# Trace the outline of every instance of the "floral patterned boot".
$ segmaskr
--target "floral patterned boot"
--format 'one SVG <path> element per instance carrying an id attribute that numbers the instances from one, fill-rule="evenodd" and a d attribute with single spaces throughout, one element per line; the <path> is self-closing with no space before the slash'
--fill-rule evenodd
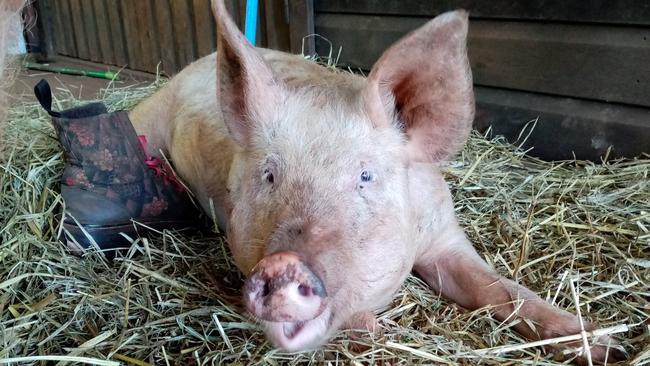
<path id="1" fill-rule="evenodd" d="M 61 193 L 65 203 L 62 240 L 75 254 L 95 244 L 111 257 L 115 249 L 129 247 L 130 243 L 121 233 L 135 239 L 146 226 L 157 230 L 199 227 L 204 221 L 199 218 L 199 211 L 192 203 L 188 194 L 168 166 L 156 158 L 148 157 L 146 151 L 146 137 L 137 135 L 125 111 L 108 113 L 103 103 L 93 103 L 59 112 L 52 111 L 51 106 L 52 99 L 50 86 L 44 79 L 34 87 L 37 99 L 50 115 L 65 155 L 65 166 L 61 181 Z"/>

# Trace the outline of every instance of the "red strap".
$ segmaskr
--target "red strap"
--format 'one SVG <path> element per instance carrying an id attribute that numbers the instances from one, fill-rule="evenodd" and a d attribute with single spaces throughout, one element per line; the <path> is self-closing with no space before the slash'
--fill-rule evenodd
<path id="1" fill-rule="evenodd" d="M 161 160 L 156 157 L 149 156 L 147 149 L 147 141 L 145 135 L 139 135 L 138 138 L 140 143 L 142 147 L 146 158 L 144 162 L 147 166 L 154 171 L 156 176 L 162 176 L 165 182 L 173 185 L 175 189 L 179 192 L 184 192 L 185 190 L 182 184 L 178 181 L 177 177 L 173 173 L 173 171 L 166 161 L 161 163 Z"/>

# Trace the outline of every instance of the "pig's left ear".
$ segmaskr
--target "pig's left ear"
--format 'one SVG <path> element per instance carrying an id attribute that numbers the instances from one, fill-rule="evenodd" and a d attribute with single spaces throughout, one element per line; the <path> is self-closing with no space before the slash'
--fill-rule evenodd
<path id="1" fill-rule="evenodd" d="M 240 146 L 244 147 L 250 143 L 256 127 L 270 122 L 273 117 L 273 112 L 283 100 L 285 93 L 285 87 L 281 80 L 277 79 L 269 66 L 253 46 L 249 43 L 228 14 L 223 0 L 213 0 L 212 5 L 217 27 L 218 44 L 217 57 L 217 96 L 224 120 L 230 135 Z"/>
<path id="2" fill-rule="evenodd" d="M 468 16 L 466 11 L 454 11 L 442 14 L 408 35 L 388 49 L 376 63 L 368 77 L 368 84 L 363 95 L 368 113 L 375 127 L 391 127 L 395 116 L 399 118 L 408 138 L 408 149 L 411 160 L 433 162 L 445 160 L 462 148 L 470 132 L 474 115 L 474 101 L 471 72 L 467 56 L 466 43 L 468 24 Z"/>

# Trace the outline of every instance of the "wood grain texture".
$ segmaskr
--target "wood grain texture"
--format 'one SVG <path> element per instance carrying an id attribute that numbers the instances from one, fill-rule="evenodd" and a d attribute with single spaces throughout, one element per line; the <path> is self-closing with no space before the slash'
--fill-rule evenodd
<path id="1" fill-rule="evenodd" d="M 162 69 L 169 77 L 179 70 L 177 56 L 175 50 L 175 41 L 172 24 L 171 7 L 169 1 L 156 1 L 154 4 L 154 17 L 156 21 L 157 37 L 157 42 L 162 62 Z"/>
<path id="2" fill-rule="evenodd" d="M 575 1 L 553 0 L 522 0 L 518 1 L 506 0 L 457 0 L 435 1 L 407 0 L 395 1 L 373 0 L 323 0 L 315 2 L 315 12 L 319 12 L 376 15 L 390 15 L 432 17 L 445 11 L 457 9 L 468 9 L 472 17 L 478 18 L 512 20 L 510 19 L 597 23 L 639 25 L 650 25 L 650 3 L 646 0 L 593 0 Z"/>
<path id="3" fill-rule="evenodd" d="M 57 51 L 61 54 L 78 57 L 78 53 L 71 19 L 71 15 L 70 0 L 61 0 L 55 2 L 56 4 L 55 8 L 57 13 L 57 20 L 61 25 L 60 30 L 58 30 L 54 37 L 58 39 L 59 41 L 57 45 Z"/>
<path id="4" fill-rule="evenodd" d="M 283 0 L 267 0 L 265 3 L 265 17 L 266 29 L 264 32 L 266 36 L 267 47 L 273 49 L 290 52 L 291 48 L 290 43 L 290 38 L 288 16 L 288 9 L 284 6 L 288 4 Z"/>
<path id="5" fill-rule="evenodd" d="M 650 44 L 650 28 L 596 26 L 557 24 L 552 26 L 535 23 L 477 21 L 472 24 L 469 41 L 469 50 L 476 84 L 502 87 L 590 99 L 646 106 L 650 107 Z"/>
<path id="6" fill-rule="evenodd" d="M 196 59 L 195 43 L 193 34 L 192 13 L 190 0 L 171 0 L 171 8 L 172 24 L 175 41 L 174 48 L 177 53 L 177 57 L 178 63 L 177 67 L 181 68 L 187 65 Z"/>
<path id="7" fill-rule="evenodd" d="M 289 25 L 291 52 L 296 54 L 303 53 L 306 55 L 313 55 L 315 52 L 315 44 L 313 37 L 304 38 L 315 33 L 314 20 L 314 4 L 313 0 L 294 0 L 289 3 Z"/>
<path id="8" fill-rule="evenodd" d="M 108 11 L 105 0 L 92 0 L 93 10 L 95 17 L 100 50 L 102 57 L 101 62 L 113 65 L 116 64 L 113 46 L 112 43 L 112 35 L 109 23 Z"/>
<path id="9" fill-rule="evenodd" d="M 69 3 L 70 7 L 70 11 L 68 15 L 71 26 L 72 34 L 74 35 L 77 52 L 75 56 L 79 58 L 87 60 L 91 58 L 89 56 L 88 43 L 84 29 L 83 12 L 81 5 L 81 0 L 70 0 Z"/>
<path id="10" fill-rule="evenodd" d="M 141 54 L 141 49 L 139 43 L 138 19 L 133 8 L 133 2 L 129 0 L 120 0 L 120 13 L 122 17 L 122 21 L 124 36 L 126 43 L 126 49 L 128 57 L 128 67 L 135 70 L 146 70 Z"/>
<path id="11" fill-rule="evenodd" d="M 153 73 L 161 71 L 170 77 L 192 61 L 216 51 L 216 27 L 209 0 L 38 0 L 43 4 L 49 23 L 48 34 L 52 35 L 52 40 L 46 43 L 54 49 L 54 53 L 112 65 L 125 66 L 131 69 Z M 270 0 L 276 4 L 268 16 L 267 11 L 270 5 L 260 1 L 257 29 L 258 46 L 265 47 L 272 41 L 276 48 L 289 50 L 289 27 L 286 19 L 285 0 Z M 244 22 L 246 1 L 225 0 L 240 28 Z"/>
<path id="12" fill-rule="evenodd" d="M 123 67 L 128 65 L 129 63 L 127 44 L 124 31 L 124 18 L 121 14 L 121 2 L 113 0 L 104 0 L 105 4 L 107 23 L 109 30 L 109 38 L 111 42 L 112 52 L 114 59 L 114 65 Z"/>
<path id="13" fill-rule="evenodd" d="M 152 72 L 156 72 L 158 63 L 160 62 L 160 53 L 156 43 L 156 39 L 153 21 L 153 12 L 150 0 L 141 0 L 133 2 L 134 10 L 138 20 L 137 24 L 138 34 L 137 39 L 143 66 L 142 70 Z"/>
<path id="14" fill-rule="evenodd" d="M 522 142 L 517 140 L 521 132 L 529 121 L 538 120 L 535 127 L 523 146 L 525 150 L 532 148 L 529 154 L 548 160 L 583 159 L 598 161 L 607 154 L 607 150 L 611 147 L 610 158 L 619 157 L 633 158 L 643 153 L 650 153 L 650 109 L 644 108 L 523 92 L 497 88 L 475 87 L 477 110 L 474 127 L 480 131 L 485 131 L 491 125 L 493 134 L 505 136 L 509 141 L 518 144 Z"/>
<path id="15" fill-rule="evenodd" d="M 99 43 L 99 38 L 95 19 L 96 17 L 93 6 L 93 2 L 88 0 L 82 0 L 80 3 L 82 10 L 82 18 L 78 19 L 79 22 L 83 24 L 83 29 L 88 46 L 89 58 L 91 61 L 98 62 L 102 60 L 102 55 Z"/>
<path id="16" fill-rule="evenodd" d="M 479 85 L 499 87 L 645 106 L 650 106 L 650 62 L 650 29 L 637 27 L 615 27 L 603 25 L 581 25 L 475 20 L 470 23 L 469 52 L 475 83 Z M 428 18 L 367 16 L 363 15 L 317 14 L 315 19 L 317 33 L 329 39 L 336 49 L 343 47 L 341 58 L 343 64 L 368 70 L 385 49 L 405 34 L 426 22 Z M 318 54 L 328 54 L 329 44 L 317 40 Z"/>
<path id="17" fill-rule="evenodd" d="M 68 49 L 68 45 L 64 38 L 59 38 L 64 34 L 63 26 L 63 22 L 60 15 L 61 11 L 61 2 L 49 2 L 48 13 L 44 16 L 50 16 L 53 24 L 53 45 L 54 51 L 58 54 L 68 54 L 67 47 Z"/>
<path id="18" fill-rule="evenodd" d="M 197 55 L 200 57 L 210 54 L 216 50 L 216 24 L 213 17 L 209 0 L 193 0 L 194 26 L 194 32 L 196 41 Z"/>

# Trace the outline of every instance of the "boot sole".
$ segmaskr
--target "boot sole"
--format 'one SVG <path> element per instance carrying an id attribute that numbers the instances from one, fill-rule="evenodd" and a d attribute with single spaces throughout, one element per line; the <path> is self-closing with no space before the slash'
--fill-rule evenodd
<path id="1" fill-rule="evenodd" d="M 83 254 L 84 250 L 95 247 L 91 240 L 88 236 L 92 237 L 95 243 L 104 254 L 111 258 L 115 255 L 117 250 L 126 250 L 131 246 L 131 242 L 121 234 L 122 233 L 133 239 L 143 236 L 154 230 L 161 231 L 165 229 L 174 229 L 178 230 L 195 229 L 200 230 L 197 226 L 197 222 L 181 221 L 140 221 L 141 225 L 130 223 L 120 224 L 107 226 L 93 225 L 82 225 L 82 229 L 77 223 L 63 222 L 64 231 L 61 235 L 60 239 L 74 255 L 79 255 Z"/>

